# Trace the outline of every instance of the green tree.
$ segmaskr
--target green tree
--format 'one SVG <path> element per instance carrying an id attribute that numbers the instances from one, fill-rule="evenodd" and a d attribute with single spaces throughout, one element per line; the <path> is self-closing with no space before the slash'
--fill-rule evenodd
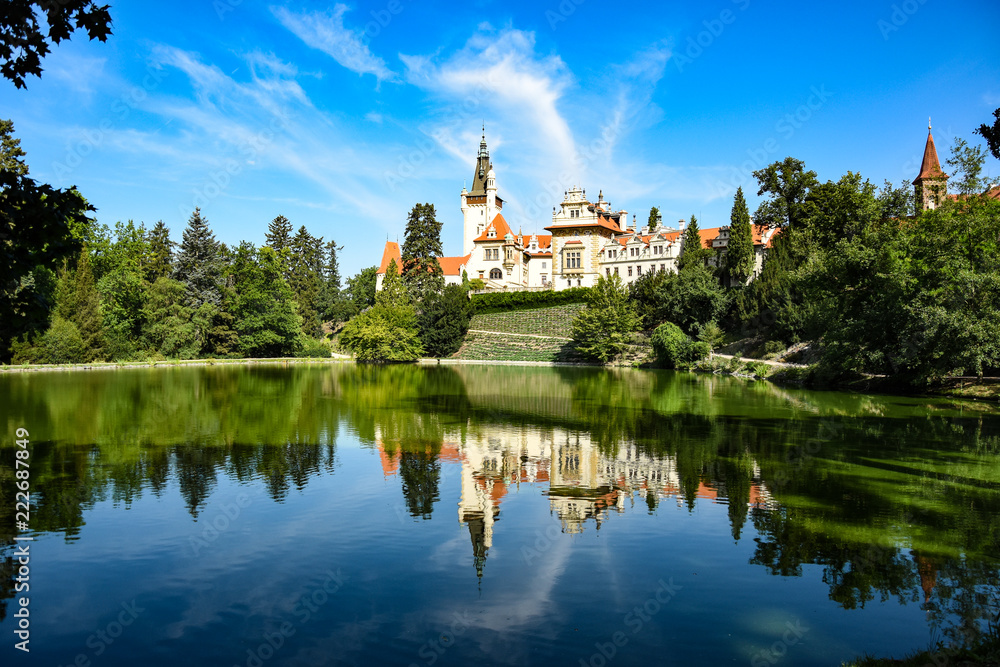
<path id="1" fill-rule="evenodd" d="M 654 206 L 650 209 L 647 226 L 651 230 L 656 228 L 660 221 L 661 217 L 658 207 Z"/>
<path id="2" fill-rule="evenodd" d="M 730 231 L 725 258 L 725 269 L 729 276 L 741 283 L 745 283 L 752 274 L 755 264 L 755 253 L 749 212 L 741 187 L 738 187 L 731 212 Z"/>
<path id="3" fill-rule="evenodd" d="M 984 193 L 996 183 L 995 179 L 984 178 L 981 174 L 985 163 L 986 153 L 981 146 L 970 146 L 963 138 L 956 138 L 951 149 L 951 156 L 945 161 L 953 169 L 952 185 L 960 194 L 968 197 Z"/>
<path id="4" fill-rule="evenodd" d="M 440 237 L 442 223 L 437 221 L 434 206 L 430 204 L 416 204 L 410 212 L 401 253 L 403 281 L 417 300 L 422 300 L 431 292 L 441 293 L 445 285 L 442 269 L 437 259 L 443 254 Z"/>
<path id="5" fill-rule="evenodd" d="M 191 216 L 183 233 L 173 277 L 186 285 L 186 305 L 195 309 L 206 303 L 219 307 L 222 303 L 223 267 L 224 262 L 219 244 L 205 219 L 201 217 L 200 209 L 196 208 Z"/>
<path id="6" fill-rule="evenodd" d="M 294 294 L 282 276 L 282 263 L 273 248 L 265 246 L 258 250 L 250 243 L 244 241 L 236 251 L 231 270 L 233 282 L 233 305 L 231 310 L 235 320 L 234 328 L 238 334 L 240 350 L 247 357 L 269 357 L 290 356 L 296 353 L 301 322 L 295 308 Z"/>
<path id="7" fill-rule="evenodd" d="M 322 321 L 327 322 L 338 323 L 346 321 L 356 312 L 348 290 L 343 287 L 339 266 L 339 253 L 343 250 L 343 246 L 338 246 L 335 241 L 331 240 L 324 245 L 324 255 L 325 261 L 323 275 L 323 285 L 320 298 Z"/>
<path id="8" fill-rule="evenodd" d="M 358 311 L 365 309 L 375 303 L 378 267 L 372 266 L 364 269 L 354 276 L 347 279 L 347 291 L 349 297 Z"/>
<path id="9" fill-rule="evenodd" d="M 447 357 L 457 352 L 463 341 L 468 329 L 472 314 L 472 307 L 466 289 L 460 285 L 447 285 L 441 293 L 429 293 L 421 304 L 421 310 L 417 317 L 421 341 L 426 355 L 433 357 Z"/>
<path id="10" fill-rule="evenodd" d="M 44 363 L 57 364 L 66 364 L 81 363 L 88 360 L 87 350 L 84 341 L 76 324 L 59 316 L 55 316 L 51 325 L 42 338 L 41 344 L 42 352 L 40 361 Z"/>
<path id="11" fill-rule="evenodd" d="M 196 358 L 200 351 L 197 329 L 193 320 L 194 313 L 184 305 L 186 291 L 184 284 L 165 276 L 161 276 L 149 287 L 149 297 L 144 307 L 144 317 L 146 324 L 143 334 L 143 343 L 148 349 L 157 351 L 165 357 L 185 359 Z"/>
<path id="12" fill-rule="evenodd" d="M 802 216 L 802 207 L 811 188 L 817 184 L 816 172 L 804 170 L 804 162 L 787 156 L 783 161 L 774 163 L 752 173 L 760 185 L 757 195 L 770 195 L 770 198 L 761 203 L 754 216 L 756 226 L 767 228 L 796 229 L 797 223 Z"/>
<path id="13" fill-rule="evenodd" d="M 151 252 L 145 229 L 130 221 L 126 223 L 116 222 L 115 240 L 104 247 L 100 261 L 101 269 L 97 287 L 101 297 L 106 357 L 112 360 L 130 360 L 138 354 L 144 323 L 144 306 L 148 299 L 148 283 L 145 279 Z"/>
<path id="14" fill-rule="evenodd" d="M 90 39 L 104 42 L 111 33 L 111 18 L 108 5 L 101 6 L 92 0 L 60 0 L 56 2 L 37 0 L 7 0 L 0 15 L 0 74 L 14 83 L 17 88 L 25 87 L 24 77 L 28 75 L 41 76 L 41 60 L 50 50 L 50 43 L 57 44 L 68 38 L 75 29 L 82 28 L 86 30 Z M 40 20 L 45 22 L 47 29 L 39 24 Z"/>
<path id="15" fill-rule="evenodd" d="M 323 281 L 324 257 L 322 239 L 312 236 L 305 226 L 301 226 L 291 242 L 289 264 L 289 276 L 288 283 L 292 290 L 302 321 L 302 331 L 309 337 L 316 338 L 322 336 L 322 325 L 320 313 Z"/>
<path id="16" fill-rule="evenodd" d="M 416 314 L 411 298 L 403 285 L 394 259 L 388 267 L 382 290 L 377 293 L 374 306 L 357 315 L 349 321 L 340 334 L 340 342 L 353 351 L 357 359 L 364 362 L 413 361 L 423 354 Z"/>
<path id="17" fill-rule="evenodd" d="M 697 219 L 693 214 L 689 223 L 682 236 L 681 243 L 681 253 L 678 259 L 678 269 L 682 271 L 689 267 L 705 265 L 709 257 L 713 255 L 713 250 L 705 247 L 702 241 Z"/>
<path id="18" fill-rule="evenodd" d="M 658 288 L 657 295 L 657 304 L 654 317 L 656 322 L 674 322 L 688 335 L 697 335 L 702 326 L 720 319 L 728 305 L 728 297 L 713 274 L 712 270 L 702 264 L 687 267 L 679 273 L 668 275 Z"/>
<path id="19" fill-rule="evenodd" d="M 627 289 L 617 274 L 610 277 L 600 276 L 597 283 L 589 294 L 587 307 L 579 313 L 572 325 L 572 345 L 580 353 L 586 357 L 606 363 L 619 356 L 625 351 L 632 333 L 639 328 L 640 322 L 635 303 L 629 300 Z"/>
<path id="20" fill-rule="evenodd" d="M 278 215 L 269 223 L 268 230 L 266 234 L 266 245 L 272 248 L 276 251 L 280 252 L 291 247 L 291 237 L 292 226 L 291 222 L 282 215 Z"/>
<path id="21" fill-rule="evenodd" d="M 169 230 L 161 219 L 149 232 L 147 237 L 149 244 L 150 254 L 145 273 L 146 280 L 152 284 L 161 277 L 171 277 L 174 267 L 174 248 L 178 245 L 169 237 Z"/>
<path id="22" fill-rule="evenodd" d="M 27 176 L 27 168 L 20 159 L 23 154 L 12 134 L 12 125 L 6 121 L 0 128 L 0 140 L 3 152 L 0 162 L 0 360 L 7 361 L 10 357 L 9 345 L 15 338 L 23 336 L 31 337 L 48 325 L 48 312 L 51 308 L 50 295 L 54 272 L 66 258 L 77 255 L 90 232 L 92 221 L 87 214 L 94 210 L 75 188 L 60 190 L 36 182 Z"/>
<path id="23" fill-rule="evenodd" d="M 84 248 L 80 253 L 75 270 L 70 270 L 65 263 L 59 273 L 56 288 L 54 319 L 61 319 L 74 324 L 83 344 L 83 361 L 89 362 L 102 359 L 104 354 L 103 326 L 100 297 L 92 271 L 88 251 Z"/>
<path id="24" fill-rule="evenodd" d="M 995 119 L 993 125 L 982 124 L 974 131 L 986 139 L 990 151 L 994 158 L 1000 160 L 1000 107 L 993 112 Z"/>
<path id="25" fill-rule="evenodd" d="M 652 329 L 657 323 L 656 318 L 659 305 L 659 298 L 660 286 L 669 279 L 666 271 L 659 270 L 654 272 L 646 272 L 629 285 L 629 298 L 636 306 L 641 325 L 645 329 Z"/>
<path id="26" fill-rule="evenodd" d="M 709 343 L 694 341 L 675 324 L 671 322 L 665 322 L 656 328 L 651 337 L 651 341 L 657 364 L 667 368 L 676 368 L 686 366 L 708 356 L 710 349 Z"/>
<path id="27" fill-rule="evenodd" d="M 20 176 L 27 176 L 29 170 L 22 158 L 26 155 L 20 145 L 20 140 L 13 137 L 14 126 L 12 121 L 0 119 L 0 170 Z"/>

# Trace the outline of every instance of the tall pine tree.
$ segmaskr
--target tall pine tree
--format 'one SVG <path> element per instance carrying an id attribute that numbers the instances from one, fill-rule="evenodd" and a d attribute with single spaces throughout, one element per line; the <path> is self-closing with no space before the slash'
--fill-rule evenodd
<path id="1" fill-rule="evenodd" d="M 689 225 L 685 230 L 682 237 L 681 246 L 681 253 L 678 259 L 678 269 L 683 270 L 686 266 L 704 265 L 708 257 L 712 251 L 704 247 L 700 234 L 697 219 L 692 213 Z"/>
<path id="2" fill-rule="evenodd" d="M 102 359 L 104 355 L 103 326 L 100 297 L 91 267 L 89 253 L 86 247 L 80 254 L 75 271 L 70 271 L 66 265 L 60 270 L 56 286 L 54 316 L 53 325 L 59 320 L 71 322 L 76 328 L 82 340 L 82 348 L 83 356 L 78 361 L 88 362 Z"/>
<path id="3" fill-rule="evenodd" d="M 185 296 L 184 305 L 192 310 L 197 333 L 196 339 L 202 355 L 225 356 L 233 353 L 237 345 L 236 336 L 232 329 L 233 317 L 227 310 L 224 291 L 225 279 L 224 272 L 226 264 L 221 244 L 216 240 L 207 223 L 201 216 L 200 209 L 196 208 L 183 234 L 174 272 L 174 278 L 185 284 Z"/>
<path id="4" fill-rule="evenodd" d="M 282 215 L 278 215 L 269 223 L 268 230 L 266 234 L 266 245 L 279 252 L 291 246 L 291 236 L 292 226 L 290 221 Z"/>
<path id="5" fill-rule="evenodd" d="M 219 244 L 205 219 L 200 215 L 200 209 L 196 208 L 189 220 L 188 225 L 183 234 L 173 277 L 186 285 L 186 305 L 196 310 L 205 303 L 221 307 L 223 278 L 222 272 L 223 264 Z"/>
<path id="6" fill-rule="evenodd" d="M 725 259 L 725 267 L 730 278 L 744 284 L 753 271 L 755 263 L 753 240 L 750 217 L 746 202 L 740 186 L 735 196 L 731 214 L 730 234 Z"/>
<path id="7" fill-rule="evenodd" d="M 302 331 L 310 337 L 318 337 L 322 335 L 320 308 L 321 293 L 323 285 L 323 270 L 324 264 L 323 239 L 312 236 L 305 226 L 301 226 L 291 242 L 289 262 L 289 284 L 295 296 L 299 313 L 302 317 Z"/>
<path id="8" fill-rule="evenodd" d="M 442 270 L 438 259 L 443 253 L 440 235 L 442 224 L 436 220 L 436 214 L 433 204 L 415 204 L 410 213 L 405 233 L 401 256 L 403 281 L 416 299 L 421 300 L 430 292 L 441 293 L 445 283 Z"/>
<path id="9" fill-rule="evenodd" d="M 169 277 L 173 271 L 175 242 L 170 239 L 169 230 L 161 219 L 148 233 L 148 240 L 150 248 L 150 256 L 146 271 L 146 280 L 153 284 L 159 277 Z"/>
<path id="10" fill-rule="evenodd" d="M 342 296 L 341 279 L 339 268 L 338 254 L 344 246 L 337 246 L 336 241 L 330 240 L 324 245 L 322 281 L 322 287 L 319 302 L 319 310 L 322 321 L 340 321 Z"/>

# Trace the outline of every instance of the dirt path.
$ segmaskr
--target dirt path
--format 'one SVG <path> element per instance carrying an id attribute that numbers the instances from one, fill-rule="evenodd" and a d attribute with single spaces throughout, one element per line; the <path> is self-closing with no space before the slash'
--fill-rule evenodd
<path id="1" fill-rule="evenodd" d="M 573 340 L 569 338 L 532 334 L 523 334 L 492 331 L 468 329 L 468 333 L 478 333 L 496 335 L 507 336 L 528 337 L 542 339 L 565 340 Z"/>

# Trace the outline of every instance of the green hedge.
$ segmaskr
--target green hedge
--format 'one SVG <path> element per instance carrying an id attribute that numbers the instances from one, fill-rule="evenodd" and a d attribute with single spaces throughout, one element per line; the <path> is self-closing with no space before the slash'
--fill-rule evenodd
<path id="1" fill-rule="evenodd" d="M 523 309 L 529 309 L 573 303 L 586 303 L 591 292 L 591 287 L 575 287 L 562 290 L 497 292 L 484 294 L 475 294 L 471 297 L 474 314 L 482 314 Z"/>

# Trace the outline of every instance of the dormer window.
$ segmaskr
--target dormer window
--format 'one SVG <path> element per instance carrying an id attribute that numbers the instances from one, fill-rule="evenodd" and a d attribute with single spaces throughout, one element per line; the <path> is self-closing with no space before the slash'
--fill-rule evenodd
<path id="1" fill-rule="evenodd" d="M 491 227 L 488 231 L 487 235 L 489 239 L 490 238 L 495 238 L 496 236 L 496 229 Z"/>

